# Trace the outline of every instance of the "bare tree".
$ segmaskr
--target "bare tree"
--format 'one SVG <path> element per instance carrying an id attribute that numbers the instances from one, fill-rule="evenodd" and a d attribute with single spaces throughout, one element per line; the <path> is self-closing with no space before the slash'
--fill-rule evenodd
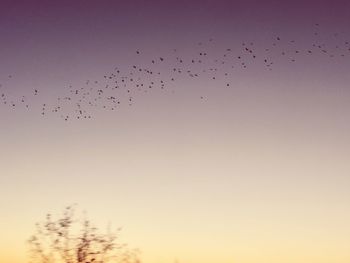
<path id="1" fill-rule="evenodd" d="M 72 205 L 65 208 L 61 217 L 54 220 L 51 214 L 47 214 L 45 221 L 36 224 L 36 233 L 32 235 L 28 241 L 32 258 L 32 262 L 41 263 L 107 263 L 111 262 L 120 263 L 139 263 L 138 254 L 137 250 L 130 250 L 126 244 L 121 244 L 117 241 L 118 233 L 113 233 L 109 230 L 106 234 L 99 233 L 98 229 L 92 225 L 90 221 L 85 217 L 78 220 L 75 214 L 75 209 Z M 120 229 L 117 230 L 119 234 Z"/>

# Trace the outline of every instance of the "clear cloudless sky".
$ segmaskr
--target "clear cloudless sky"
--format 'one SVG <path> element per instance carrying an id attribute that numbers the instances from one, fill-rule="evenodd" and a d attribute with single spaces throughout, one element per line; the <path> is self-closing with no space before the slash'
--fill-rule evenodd
<path id="1" fill-rule="evenodd" d="M 4 93 L 16 106 L 0 103 L 0 262 L 13 263 L 28 262 L 26 240 L 34 231 L 34 224 L 50 212 L 57 214 L 67 205 L 77 203 L 102 230 L 110 222 L 115 228 L 123 226 L 122 239 L 132 247 L 140 248 L 142 261 L 146 263 L 166 263 L 176 261 L 187 263 L 348 263 L 350 259 L 350 90 L 350 53 L 346 41 L 350 41 L 350 1 L 133 1 L 31 1 L 0 1 L 0 94 Z M 69 93 L 69 84 L 74 88 L 85 87 L 86 81 L 103 80 L 103 76 L 118 67 L 127 70 L 133 65 L 151 67 L 151 58 L 165 57 L 164 64 L 155 64 L 170 79 L 175 48 L 187 63 L 203 49 L 213 60 L 206 62 L 208 71 L 196 79 L 180 76 L 163 90 L 155 89 L 134 94 L 132 107 L 125 103 L 115 110 L 93 109 L 91 119 L 65 121 L 56 114 L 40 115 L 41 104 L 53 105 L 55 98 Z M 216 65 L 215 58 L 221 59 L 227 48 L 231 48 L 235 58 L 242 54 L 242 42 L 249 43 L 258 57 L 244 69 L 237 61 L 229 76 L 224 77 L 224 69 Z M 274 63 L 269 71 L 262 60 L 277 41 L 278 45 L 270 56 Z M 208 77 L 210 67 L 218 67 L 216 81 Z M 319 43 L 328 51 L 327 56 L 311 44 Z M 23 95 L 29 101 L 29 111 L 20 102 Z M 288 50 L 287 59 L 281 57 L 282 49 Z M 311 56 L 305 51 L 313 47 Z M 32 96 L 36 88 L 40 94 Z"/>

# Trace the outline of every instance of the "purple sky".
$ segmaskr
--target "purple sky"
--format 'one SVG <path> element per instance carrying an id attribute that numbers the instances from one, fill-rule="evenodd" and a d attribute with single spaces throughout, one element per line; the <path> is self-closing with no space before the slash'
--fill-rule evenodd
<path id="1" fill-rule="evenodd" d="M 3 223 L 0 227 L 0 261 L 14 263 L 26 262 L 26 248 L 24 242 L 33 230 L 34 223 L 50 211 L 58 211 L 65 206 L 75 202 L 88 211 L 92 219 L 102 226 L 109 222 L 125 226 L 125 238 L 132 246 L 141 247 L 145 263 L 181 262 L 304 263 L 349 262 L 350 220 L 349 206 L 350 106 L 349 100 L 350 66 L 350 1 L 245 1 L 0 1 L 0 113 L 1 140 L 0 203 Z"/>

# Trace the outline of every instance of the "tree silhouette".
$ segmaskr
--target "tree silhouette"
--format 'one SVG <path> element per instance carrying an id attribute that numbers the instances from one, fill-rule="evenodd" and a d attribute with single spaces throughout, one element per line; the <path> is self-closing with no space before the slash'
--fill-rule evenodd
<path id="1" fill-rule="evenodd" d="M 28 241 L 32 258 L 32 262 L 41 263 L 107 263 L 111 262 L 120 263 L 139 263 L 138 254 L 137 250 L 130 250 L 126 244 L 118 244 L 117 239 L 118 235 L 109 231 L 105 234 L 99 233 L 98 229 L 92 225 L 90 221 L 85 217 L 79 220 L 76 215 L 74 206 L 67 206 L 63 212 L 60 218 L 54 220 L 51 214 L 47 214 L 45 221 L 36 224 L 36 231 Z"/>

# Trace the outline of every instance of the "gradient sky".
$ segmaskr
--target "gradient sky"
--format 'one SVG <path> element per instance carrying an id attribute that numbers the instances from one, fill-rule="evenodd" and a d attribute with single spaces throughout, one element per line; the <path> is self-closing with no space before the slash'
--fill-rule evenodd
<path id="1" fill-rule="evenodd" d="M 13 109 L 0 103 L 0 209 L 0 262 L 13 263 L 28 262 L 26 241 L 33 232 L 35 222 L 40 221 L 47 212 L 58 213 L 67 205 L 75 203 L 88 212 L 90 219 L 102 228 L 110 222 L 116 227 L 123 226 L 122 238 L 133 247 L 141 248 L 143 263 L 183 262 L 188 263 L 281 263 L 348 263 L 350 259 L 350 139 L 350 73 L 350 51 L 343 58 L 335 47 L 350 39 L 350 1 L 127 1 L 0 1 L 0 93 L 5 92 L 13 101 L 39 88 L 40 96 L 30 98 L 33 105 L 52 101 L 56 95 L 65 93 L 69 84 L 79 88 L 88 80 L 99 79 L 117 66 L 126 68 L 136 63 L 147 64 L 152 56 L 167 56 L 175 47 L 185 58 L 197 51 L 197 42 L 207 43 L 213 37 L 214 42 L 204 48 L 213 54 L 220 54 L 227 48 L 240 49 L 242 41 L 253 42 L 261 51 L 278 37 L 295 41 L 299 48 L 308 47 L 318 39 L 337 55 L 331 58 L 315 54 L 309 57 L 301 55 L 292 63 L 275 58 L 275 66 L 271 72 L 259 64 L 234 71 L 230 77 L 230 88 L 225 87 L 226 80 L 209 81 L 203 77 L 197 80 L 179 79 L 165 93 L 158 90 L 135 96 L 133 107 L 123 106 L 113 112 L 96 109 L 91 120 L 66 122 L 52 115 L 42 117 L 37 110 Z M 319 26 L 319 37 L 314 35 L 316 22 Z M 171 68 L 166 60 L 162 69 Z M 141 58 L 135 54 L 135 49 L 142 52 Z"/>

